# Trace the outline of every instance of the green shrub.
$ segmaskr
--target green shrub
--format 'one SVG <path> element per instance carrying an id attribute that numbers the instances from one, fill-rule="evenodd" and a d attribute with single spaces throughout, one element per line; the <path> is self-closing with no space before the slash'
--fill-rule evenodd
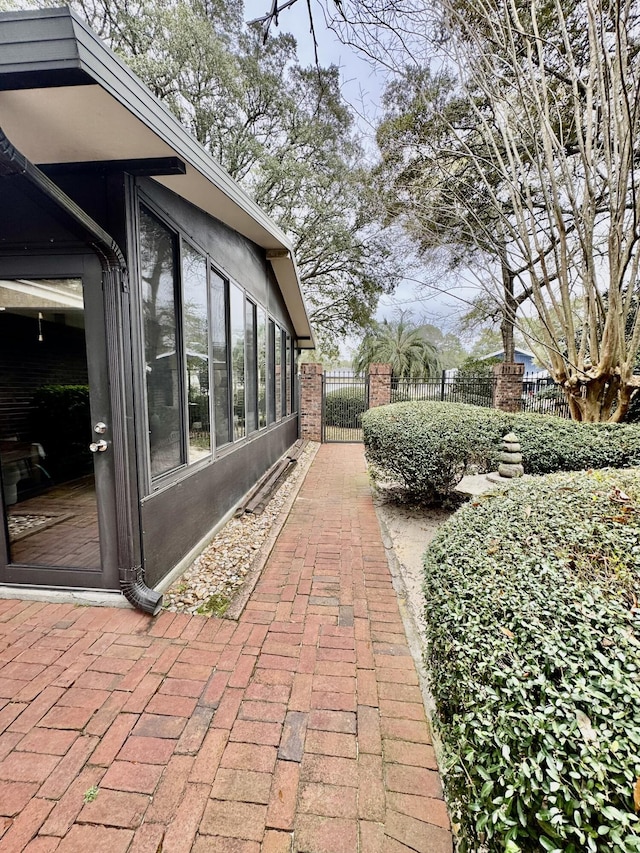
<path id="1" fill-rule="evenodd" d="M 640 819 L 634 812 L 634 788 L 640 775 L 640 611 L 636 603 L 640 584 L 640 472 L 607 470 L 555 475 L 516 483 L 502 494 L 489 495 L 464 506 L 439 530 L 424 559 L 427 636 L 425 659 L 436 707 L 434 722 L 442 740 L 444 781 L 452 816 L 458 825 L 462 851 L 633 853 L 640 850 Z"/>
<path id="2" fill-rule="evenodd" d="M 88 385 L 74 384 L 76 385 L 47 385 L 36 389 L 32 397 L 29 416 L 30 433 L 34 440 L 41 442 L 46 454 L 46 467 L 49 474 L 57 481 L 83 475 L 92 469 L 93 459 L 88 447 L 91 440 L 90 398 Z"/>
<path id="3" fill-rule="evenodd" d="M 360 426 L 361 418 L 366 409 L 366 403 L 364 389 L 357 387 L 339 389 L 328 393 L 325 398 L 324 405 L 324 417 L 326 425 L 332 426 L 351 427 Z"/>
<path id="4" fill-rule="evenodd" d="M 430 402 L 395 403 L 368 411 L 363 418 L 364 439 L 367 457 L 373 477 L 377 480 L 391 479 L 400 482 L 409 494 L 426 499 L 435 499 L 450 492 L 460 480 L 469 465 L 478 466 L 479 470 L 496 470 L 502 436 L 514 430 L 521 442 L 525 472 L 532 474 L 605 467 L 623 467 L 640 463 L 640 426 L 629 424 L 583 424 L 552 416 L 528 413 L 510 414 L 497 410 L 462 404 Z"/>
<path id="5" fill-rule="evenodd" d="M 367 458 L 374 478 L 378 480 L 390 479 L 399 481 L 410 494 L 429 500 L 450 492 L 460 480 L 467 466 L 475 462 L 479 464 L 490 454 L 504 432 L 498 413 L 478 407 L 457 404 L 422 402 L 392 404 L 370 410 L 363 417 L 364 440 Z M 491 420 L 493 428 L 487 433 L 487 425 Z"/>

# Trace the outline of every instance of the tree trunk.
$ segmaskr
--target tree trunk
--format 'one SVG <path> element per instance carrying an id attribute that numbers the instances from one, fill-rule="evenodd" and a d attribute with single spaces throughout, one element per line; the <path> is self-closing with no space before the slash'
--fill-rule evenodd
<path id="1" fill-rule="evenodd" d="M 621 383 L 618 376 L 613 376 L 589 380 L 564 388 L 572 420 L 583 422 L 606 422 L 617 423 L 623 421 L 629 408 L 632 389 L 625 384 Z"/>
<path id="2" fill-rule="evenodd" d="M 504 297 L 502 311 L 501 333 L 502 337 L 505 363 L 513 363 L 515 359 L 514 327 L 517 308 L 517 303 L 514 294 L 514 274 L 507 263 L 506 247 L 501 248 L 501 266 Z"/>

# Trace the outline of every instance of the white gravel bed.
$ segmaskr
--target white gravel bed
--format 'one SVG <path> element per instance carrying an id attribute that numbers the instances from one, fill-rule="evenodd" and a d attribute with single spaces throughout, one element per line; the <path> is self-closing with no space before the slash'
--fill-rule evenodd
<path id="1" fill-rule="evenodd" d="M 308 457 L 316 450 L 316 444 L 308 443 L 293 469 L 279 488 L 272 496 L 263 512 L 259 514 L 247 514 L 231 519 L 219 532 L 194 562 L 164 594 L 164 609 L 174 612 L 222 615 L 233 596 L 244 582 L 284 505 L 299 479 L 306 472 Z"/>

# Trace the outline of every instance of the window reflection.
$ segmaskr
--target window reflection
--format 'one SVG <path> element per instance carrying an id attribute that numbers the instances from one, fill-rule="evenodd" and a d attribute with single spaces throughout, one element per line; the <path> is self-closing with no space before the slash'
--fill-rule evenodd
<path id="1" fill-rule="evenodd" d="M 280 340 L 279 344 L 280 348 L 281 376 L 281 416 L 287 416 L 287 390 L 288 384 L 287 379 L 288 373 L 287 368 L 286 333 L 283 328 L 280 333 Z"/>
<path id="2" fill-rule="evenodd" d="M 80 279 L 0 279 L 0 478 L 11 563 L 63 568 L 101 569 L 93 457 L 88 446 L 92 436 L 83 290 Z"/>
<path id="3" fill-rule="evenodd" d="M 224 279 L 212 270 L 211 274 L 212 346 L 212 376 L 214 403 L 215 437 L 217 446 L 226 445 L 232 438 L 230 431 L 230 422 L 228 354 L 227 323 L 228 294 L 227 285 Z"/>
<path id="4" fill-rule="evenodd" d="M 254 303 L 247 299 L 245 303 L 245 333 L 246 349 L 245 353 L 246 371 L 246 421 L 248 434 L 254 431 L 258 428 L 257 386 L 257 340 L 256 317 L 256 307 Z"/>
<path id="5" fill-rule="evenodd" d="M 267 384 L 268 406 L 268 423 L 271 424 L 275 422 L 276 416 L 276 391 L 275 368 L 275 323 L 271 318 L 268 322 L 268 350 L 267 365 L 268 373 Z"/>
<path id="6" fill-rule="evenodd" d="M 237 440 L 245 436 L 245 324 L 244 293 L 237 287 L 231 284 L 230 289 L 231 360 L 232 364 L 233 430 L 233 439 Z"/>
<path id="7" fill-rule="evenodd" d="M 285 346 L 286 355 L 285 362 L 287 366 L 286 397 L 286 414 L 292 414 L 292 372 L 291 357 L 292 353 L 291 344 L 291 338 L 289 334 L 286 334 L 286 348 Z"/>
<path id="8" fill-rule="evenodd" d="M 258 331 L 257 335 L 258 347 L 258 357 L 257 361 L 258 371 L 258 408 L 259 428 L 265 427 L 267 422 L 266 405 L 267 382 L 266 371 L 266 314 L 263 309 L 258 308 L 257 316 L 258 322 Z"/>
<path id="9" fill-rule="evenodd" d="M 149 212 L 140 208 L 140 258 L 145 346 L 145 363 L 149 428 L 151 475 L 157 476 L 181 464 L 180 407 L 180 387 L 176 324 L 175 265 L 175 248 L 173 235 Z"/>
<path id="10" fill-rule="evenodd" d="M 207 296 L 207 267 L 205 258 L 190 245 L 182 242 L 182 266 L 184 334 L 187 376 L 187 407 L 189 438 L 188 451 L 190 464 L 209 455 L 211 451 L 210 420 Z"/>
<path id="11" fill-rule="evenodd" d="M 280 420 L 282 415 L 282 347 L 281 342 L 282 334 L 279 326 L 275 324 L 275 335 L 274 346 L 275 360 L 274 365 L 275 387 L 275 412 L 276 420 Z"/>

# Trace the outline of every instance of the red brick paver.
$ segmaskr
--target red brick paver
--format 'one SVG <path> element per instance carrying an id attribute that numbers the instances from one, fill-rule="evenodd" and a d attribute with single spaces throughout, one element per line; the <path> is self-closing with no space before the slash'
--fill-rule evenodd
<path id="1" fill-rule="evenodd" d="M 451 853 L 452 841 L 432 744 L 367 481 L 361 445 L 322 445 L 259 581 L 239 622 L 163 613 L 156 619 L 131 611 L 0 600 L 0 853 L 157 853 L 223 853 L 387 853 L 404 850 L 420 853 Z"/>

